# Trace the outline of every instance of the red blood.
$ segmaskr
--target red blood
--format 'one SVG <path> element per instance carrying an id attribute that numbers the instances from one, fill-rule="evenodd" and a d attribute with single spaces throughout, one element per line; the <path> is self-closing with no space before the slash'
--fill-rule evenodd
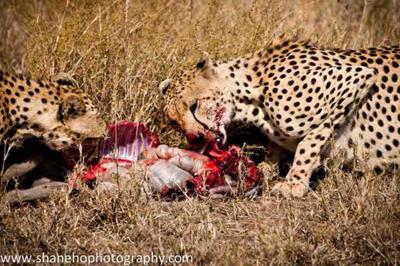
<path id="1" fill-rule="evenodd" d="M 232 145 L 226 150 L 221 150 L 216 143 L 210 143 L 204 155 L 188 150 L 182 150 L 184 155 L 203 162 L 203 169 L 192 179 L 188 181 L 188 186 L 189 192 L 202 193 L 210 189 L 225 185 L 224 176 L 228 175 L 234 180 L 238 181 L 240 168 L 243 172 L 245 189 L 249 190 L 259 183 L 263 178 L 262 174 L 257 168 L 253 161 L 242 155 L 239 147 Z M 126 166 L 132 165 L 132 162 L 137 160 L 139 156 L 145 149 L 159 146 L 159 140 L 157 135 L 153 133 L 141 123 L 137 123 L 122 121 L 108 126 L 109 130 L 109 137 L 101 145 L 103 156 L 97 164 L 90 165 L 88 171 L 80 178 L 85 182 L 95 180 L 98 174 L 108 171 L 103 165 L 112 162 Z M 153 165 L 158 159 L 152 158 L 144 161 L 144 165 Z M 116 154 L 112 153 L 116 146 L 120 151 Z M 162 191 L 163 195 L 168 194 L 168 191 Z M 192 137 L 197 138 L 189 135 L 188 139 Z M 111 152 L 114 157 L 110 156 Z"/>
<path id="2" fill-rule="evenodd" d="M 258 169 L 254 162 L 240 154 L 241 151 L 239 147 L 232 145 L 227 151 L 220 150 L 216 144 L 213 144 L 211 149 L 207 152 L 212 160 L 207 164 L 204 165 L 204 173 L 189 181 L 189 182 L 193 184 L 196 191 L 200 193 L 204 190 L 206 190 L 220 186 L 225 185 L 224 175 L 228 175 L 234 180 L 239 178 L 239 164 L 242 163 L 247 174 L 245 177 L 245 189 L 249 190 L 259 183 L 263 178 L 262 174 Z"/>
<path id="3" fill-rule="evenodd" d="M 96 180 L 96 179 L 98 175 L 107 171 L 107 169 L 104 165 L 112 163 L 114 164 L 118 164 L 120 167 L 124 167 L 128 168 L 132 167 L 132 161 L 121 159 L 102 158 L 99 163 L 90 166 L 86 172 L 80 179 L 84 182 L 88 182 Z"/>

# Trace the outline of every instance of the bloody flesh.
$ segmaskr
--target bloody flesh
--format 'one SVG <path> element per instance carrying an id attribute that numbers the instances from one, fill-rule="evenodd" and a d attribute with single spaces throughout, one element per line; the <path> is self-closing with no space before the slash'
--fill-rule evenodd
<path id="1" fill-rule="evenodd" d="M 231 146 L 226 150 L 220 150 L 215 143 L 210 145 L 208 149 L 202 154 L 188 150 L 169 147 L 165 145 L 159 145 L 159 141 L 157 135 L 153 133 L 141 123 L 137 123 L 123 121 L 109 125 L 109 137 L 101 145 L 102 157 L 98 163 L 89 166 L 88 171 L 80 178 L 85 182 L 96 179 L 99 173 L 103 173 L 107 171 L 107 166 L 112 162 L 128 168 L 138 161 L 146 167 L 152 167 L 161 160 L 170 162 L 180 158 L 189 158 L 196 162 L 200 163 L 200 165 L 185 183 L 186 189 L 189 193 L 203 193 L 213 188 L 217 188 L 226 184 L 225 176 L 229 176 L 232 180 L 239 181 L 243 181 L 245 191 L 249 190 L 259 183 L 263 178 L 255 163 L 245 156 L 241 155 L 241 149 L 236 146 Z M 159 193 L 166 194 L 170 192 L 168 188 L 163 187 Z M 238 180 L 242 176 L 242 180 Z"/>
<path id="2" fill-rule="evenodd" d="M 263 177 L 261 173 L 258 169 L 255 163 L 245 156 L 241 155 L 241 149 L 235 145 L 231 145 L 227 150 L 221 150 L 214 142 L 206 152 L 209 160 L 203 164 L 204 168 L 202 172 L 188 182 L 192 184 L 196 192 L 200 193 L 206 190 L 223 186 L 226 182 L 224 177 L 227 176 L 238 182 L 239 177 L 243 175 L 244 189 L 249 190 L 255 186 L 261 181 Z"/>

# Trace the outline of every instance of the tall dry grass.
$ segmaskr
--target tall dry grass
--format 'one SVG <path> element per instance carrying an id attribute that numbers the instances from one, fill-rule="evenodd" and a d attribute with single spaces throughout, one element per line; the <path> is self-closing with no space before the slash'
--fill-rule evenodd
<path id="1" fill-rule="evenodd" d="M 388 44 L 400 45 L 399 12 L 397 0 L 377 1 L 365 9 L 361 0 L 284 0 L 225 0 L 197 0 L 135 1 L 131 0 L 63 1 L 46 1 L 2 0 L 0 4 L 0 64 L 2 68 L 39 78 L 48 78 L 60 72 L 66 72 L 74 76 L 85 90 L 89 92 L 108 120 L 126 119 L 145 122 L 167 142 L 176 145 L 183 143 L 181 136 L 166 126 L 160 111 L 162 103 L 156 85 L 165 78 L 173 76 L 178 70 L 192 66 L 203 50 L 217 59 L 242 55 L 263 47 L 277 34 L 295 35 L 312 40 L 323 46 L 354 48 Z M 124 254 L 145 254 L 153 251 L 159 254 L 191 254 L 198 264 L 294 264 L 376 264 L 399 264 L 400 234 L 399 176 L 393 175 L 375 176 L 371 174 L 361 177 L 331 169 L 315 191 L 302 200 L 290 201 L 271 198 L 267 192 L 254 200 L 235 198 L 223 201 L 192 199 L 180 202 L 163 202 L 142 196 L 136 186 L 125 192 L 110 196 L 88 191 L 69 199 L 62 195 L 36 206 L 27 205 L 16 209 L 2 208 L 0 216 L 0 254 L 72 253 L 92 254 L 97 251 Z M 270 181 L 266 181 L 266 191 Z"/>

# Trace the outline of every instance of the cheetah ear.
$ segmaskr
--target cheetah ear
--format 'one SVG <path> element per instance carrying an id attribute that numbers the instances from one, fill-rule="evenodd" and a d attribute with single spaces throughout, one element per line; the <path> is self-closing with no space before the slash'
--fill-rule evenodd
<path id="1" fill-rule="evenodd" d="M 207 52 L 203 51 L 203 55 L 202 56 L 198 61 L 196 65 L 196 68 L 200 70 L 203 70 L 213 65 L 212 64 L 209 54 Z"/>
<path id="2" fill-rule="evenodd" d="M 273 35 L 272 40 L 270 44 L 270 46 L 277 46 L 281 44 L 285 41 L 285 35 L 284 33 L 280 31 L 276 31 Z"/>
<path id="3" fill-rule="evenodd" d="M 169 87 L 171 82 L 170 83 L 170 79 L 165 79 L 167 80 L 163 80 L 159 85 L 159 90 L 163 96 L 164 95 L 165 95 Z"/>
<path id="4" fill-rule="evenodd" d="M 202 58 L 198 61 L 196 65 L 196 69 L 202 74 L 204 78 L 209 79 L 210 79 L 215 76 L 216 76 L 216 72 L 213 66 L 213 63 L 208 53 L 207 52 L 203 52 L 203 54 Z"/>
<path id="5" fill-rule="evenodd" d="M 69 86 L 78 87 L 78 83 L 73 77 L 71 74 L 63 72 L 59 72 L 53 79 L 60 85 L 65 85 Z"/>

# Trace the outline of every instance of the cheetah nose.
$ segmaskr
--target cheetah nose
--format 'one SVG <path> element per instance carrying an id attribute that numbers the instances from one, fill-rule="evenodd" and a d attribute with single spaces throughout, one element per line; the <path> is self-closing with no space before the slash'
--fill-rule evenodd
<path id="1" fill-rule="evenodd" d="M 195 145 L 200 145 L 204 143 L 205 142 L 205 138 L 203 134 L 201 133 L 197 133 L 199 134 L 187 134 L 186 137 L 189 143 Z"/>

